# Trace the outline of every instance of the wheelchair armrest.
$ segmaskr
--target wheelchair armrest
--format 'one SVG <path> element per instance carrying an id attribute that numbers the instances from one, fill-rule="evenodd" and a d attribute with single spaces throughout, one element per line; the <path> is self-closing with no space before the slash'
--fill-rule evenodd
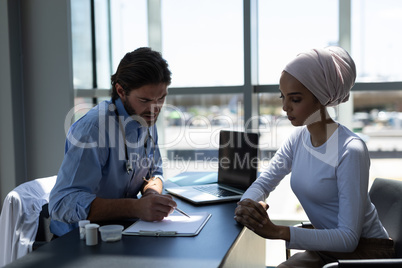
<path id="1" fill-rule="evenodd" d="M 347 268 L 352 267 L 357 268 L 384 267 L 384 268 L 391 267 L 402 267 L 402 258 L 395 258 L 391 259 L 370 259 L 348 260 L 338 260 L 338 262 L 330 263 L 322 267 L 325 268 Z"/>
<path id="2" fill-rule="evenodd" d="M 323 266 L 322 268 L 338 268 L 339 266 L 338 267 L 338 262 L 332 262 L 334 263 L 329 263 Z"/>
<path id="3" fill-rule="evenodd" d="M 311 229 L 314 229 L 314 226 L 310 223 L 312 222 L 302 222 L 299 224 L 293 226 L 296 227 Z"/>

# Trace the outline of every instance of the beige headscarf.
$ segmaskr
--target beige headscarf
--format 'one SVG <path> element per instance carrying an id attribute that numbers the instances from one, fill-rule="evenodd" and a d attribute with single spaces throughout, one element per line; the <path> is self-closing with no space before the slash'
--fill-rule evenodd
<path id="1" fill-rule="evenodd" d="M 286 66 L 284 70 L 293 76 L 303 84 L 320 102 L 323 106 L 335 106 L 341 103 L 346 102 L 349 98 L 349 93 L 355 82 L 356 76 L 356 70 L 355 63 L 346 50 L 340 47 L 331 46 L 323 49 L 314 49 L 300 54 Z"/>

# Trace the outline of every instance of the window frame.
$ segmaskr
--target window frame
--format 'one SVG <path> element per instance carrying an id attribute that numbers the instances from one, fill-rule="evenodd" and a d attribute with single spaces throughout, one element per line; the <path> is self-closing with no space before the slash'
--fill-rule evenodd
<path id="1" fill-rule="evenodd" d="M 249 119 L 259 115 L 259 93 L 278 93 L 279 84 L 257 85 L 258 76 L 258 0 L 243 0 L 244 58 L 244 85 L 234 86 L 192 87 L 169 88 L 169 95 L 175 95 L 198 94 L 243 94 L 244 100 L 243 104 L 244 116 L 244 122 L 247 122 Z M 93 89 L 74 89 L 75 97 L 92 98 L 94 106 L 97 103 L 97 99 L 103 97 L 108 97 L 111 89 L 97 88 L 96 50 L 95 21 L 95 0 L 91 0 L 91 30 L 93 70 L 92 80 Z M 351 43 L 351 0 L 339 0 L 339 45 L 350 51 Z M 157 48 L 161 49 L 161 0 L 148 0 L 148 23 L 153 25 L 149 29 L 149 44 Z M 394 91 L 398 91 L 402 89 L 402 82 L 357 82 L 351 91 L 376 91 L 381 90 Z M 247 125 L 247 130 L 258 130 L 256 119 L 254 124 Z M 350 119 L 353 115 L 347 115 Z M 109 22 L 110 20 L 110 11 L 109 13 Z M 109 4 L 111 0 L 107 0 Z"/>

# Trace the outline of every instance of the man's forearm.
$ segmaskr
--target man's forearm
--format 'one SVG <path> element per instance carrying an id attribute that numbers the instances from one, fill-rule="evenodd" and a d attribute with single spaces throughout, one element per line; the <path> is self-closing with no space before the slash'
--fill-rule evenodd
<path id="1" fill-rule="evenodd" d="M 88 220 L 93 221 L 102 221 L 122 219 L 133 218 L 138 217 L 139 213 L 137 210 L 140 208 L 136 205 L 137 199 L 128 198 L 116 199 L 105 199 L 96 197 L 91 204 L 90 211 L 88 215 Z"/>
<path id="2" fill-rule="evenodd" d="M 138 199 L 131 198 L 111 199 L 105 199 L 96 197 L 91 204 L 90 211 L 88 215 L 88 220 L 93 221 L 101 221 L 121 219 L 136 218 L 140 217 L 141 213 L 141 207 L 139 203 L 142 202 Z M 163 189 L 163 182 L 158 177 L 154 180 L 149 180 L 149 182 L 144 182 L 142 193 L 144 197 L 144 195 L 156 193 L 157 194 L 161 194 Z"/>

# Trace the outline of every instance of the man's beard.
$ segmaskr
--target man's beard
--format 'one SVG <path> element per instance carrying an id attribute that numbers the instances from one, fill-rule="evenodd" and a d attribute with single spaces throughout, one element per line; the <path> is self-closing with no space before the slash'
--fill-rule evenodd
<path id="1" fill-rule="evenodd" d="M 128 101 L 126 97 L 125 99 L 122 99 L 122 102 L 125 109 L 129 116 L 130 116 L 135 120 L 139 122 L 142 126 L 148 126 L 148 127 L 153 125 L 156 123 L 157 117 L 152 121 L 148 121 L 144 119 L 141 115 L 139 115 Z"/>
<path id="2" fill-rule="evenodd" d="M 137 114 L 135 110 L 130 104 L 127 100 L 127 98 L 123 99 L 122 98 L 122 102 L 125 109 L 129 116 L 135 115 Z"/>

